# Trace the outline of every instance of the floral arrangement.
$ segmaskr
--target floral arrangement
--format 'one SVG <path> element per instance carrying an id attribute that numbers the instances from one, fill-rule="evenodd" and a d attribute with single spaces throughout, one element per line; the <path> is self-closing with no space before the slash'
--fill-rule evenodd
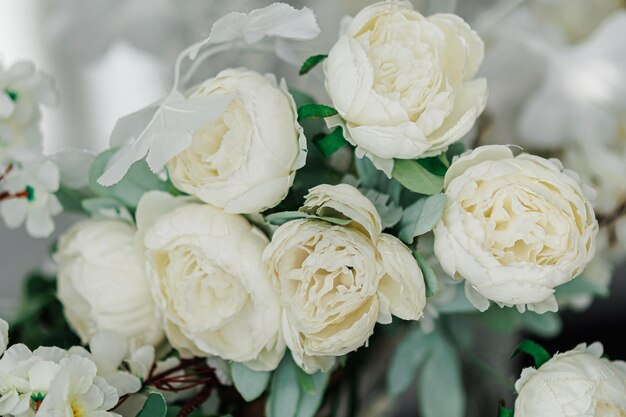
<path id="1" fill-rule="evenodd" d="M 464 20 L 453 14 L 424 16 L 406 1 L 385 1 L 371 5 L 345 21 L 332 49 L 304 60 L 300 76 L 323 76 L 328 98 L 320 101 L 271 74 L 231 67 L 198 82 L 201 64 L 232 48 L 290 57 L 321 32 L 311 10 L 278 3 L 247 13 L 231 13 L 216 21 L 207 38 L 185 49 L 175 61 L 173 87 L 163 99 L 119 120 L 112 132 L 110 149 L 96 155 L 75 148 L 44 156 L 39 109 L 58 100 L 51 79 L 26 62 L 0 69 L 0 215 L 9 228 L 24 226 L 33 237 L 48 237 L 54 230 L 54 217 L 64 210 L 83 213 L 84 218 L 62 234 L 51 254 L 56 264 L 54 280 L 41 273 L 28 278 L 23 304 L 10 326 L 0 318 L 0 415 L 19 417 L 89 417 L 242 416 L 297 417 L 361 415 L 370 399 L 372 415 L 417 382 L 420 413 L 425 417 L 463 417 L 468 399 L 463 386 L 463 359 L 472 348 L 470 319 L 544 334 L 558 322 L 558 311 L 600 294 L 586 276 L 606 230 L 607 216 L 594 214 L 594 190 L 558 160 L 501 144 L 465 146 L 481 139 L 480 119 L 488 101 L 487 81 L 477 75 L 485 56 L 483 40 Z M 531 355 L 535 365 L 524 370 L 515 384 L 515 403 L 493 404 L 494 415 L 519 417 L 626 416 L 626 363 L 605 357 L 599 342 L 554 355 L 527 339 L 515 351 Z M 368 397 L 377 381 L 386 381 L 382 404 Z"/>

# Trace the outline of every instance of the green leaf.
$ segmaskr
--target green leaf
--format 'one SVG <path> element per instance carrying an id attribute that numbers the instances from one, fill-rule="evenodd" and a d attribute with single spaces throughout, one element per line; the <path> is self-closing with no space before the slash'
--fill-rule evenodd
<path id="1" fill-rule="evenodd" d="M 440 154 L 439 156 L 427 158 L 424 158 L 416 160 L 419 164 L 430 172 L 438 176 L 444 177 L 449 165 L 446 158 L 444 154 Z"/>
<path id="2" fill-rule="evenodd" d="M 554 337 L 558 335 L 562 328 L 562 322 L 560 317 L 557 313 L 547 312 L 543 314 L 538 314 L 532 311 L 528 311 L 521 315 L 521 322 L 524 328 L 531 333 L 532 333 L 541 337 Z"/>
<path id="3" fill-rule="evenodd" d="M 320 151 L 324 157 L 328 157 L 340 149 L 348 144 L 348 141 L 344 138 L 343 134 L 343 130 L 341 127 L 337 127 L 333 132 L 328 135 L 317 138 L 313 140 L 314 143 Z"/>
<path id="4" fill-rule="evenodd" d="M 392 177 L 398 181 L 408 189 L 414 192 L 427 195 L 433 195 L 439 193 L 443 188 L 443 177 L 434 174 L 430 172 L 415 160 L 395 159 L 392 173 Z"/>
<path id="5" fill-rule="evenodd" d="M 107 187 L 100 185 L 97 180 L 105 170 L 108 162 L 117 149 L 110 149 L 96 156 L 89 171 L 89 185 L 91 189 L 97 196 L 118 199 L 127 206 L 131 208 L 136 208 L 139 200 L 146 191 L 153 190 L 167 191 L 167 183 L 160 180 L 158 176 L 151 172 L 146 162 L 143 160 L 135 162 L 121 181 L 114 185 Z"/>
<path id="6" fill-rule="evenodd" d="M 418 380 L 418 399 L 422 417 L 464 417 L 466 409 L 466 398 L 462 381 L 461 362 L 455 350 L 446 339 L 435 333 L 433 343 L 432 354 L 424 364 Z"/>
<path id="7" fill-rule="evenodd" d="M 606 297 L 610 294 L 608 288 L 593 282 L 587 279 L 582 275 L 570 281 L 555 288 L 555 296 L 558 298 L 572 297 L 582 295 L 589 295 L 589 294 L 600 297 Z"/>
<path id="8" fill-rule="evenodd" d="M 511 409 L 510 409 L 503 405 L 500 405 L 498 411 L 498 416 L 496 417 L 514 417 L 514 411 Z"/>
<path id="9" fill-rule="evenodd" d="M 269 396 L 266 405 L 266 411 L 267 417 L 295 417 L 300 404 L 301 392 L 299 386 L 297 372 L 297 366 L 293 361 L 291 355 L 286 354 L 276 370 L 273 377 Z"/>
<path id="10" fill-rule="evenodd" d="M 162 394 L 152 392 L 148 397 L 142 409 L 136 417 L 165 417 L 167 413 L 167 405 L 165 400 Z"/>
<path id="11" fill-rule="evenodd" d="M 303 64 L 299 72 L 299 75 L 303 75 L 308 73 L 310 71 L 316 66 L 328 57 L 328 55 L 326 54 L 321 54 L 319 55 L 315 55 L 308 58 Z"/>
<path id="12" fill-rule="evenodd" d="M 465 144 L 463 142 L 459 141 L 454 143 L 449 146 L 447 151 L 446 154 L 448 161 L 453 161 L 453 158 L 462 154 L 465 152 L 466 148 Z"/>
<path id="13" fill-rule="evenodd" d="M 406 391 L 417 376 L 419 369 L 428 358 L 431 352 L 431 341 L 429 335 L 424 335 L 420 328 L 413 328 L 398 345 L 392 357 L 390 366 L 386 375 L 387 389 L 388 394 L 392 397 L 396 397 L 402 394 Z"/>
<path id="14" fill-rule="evenodd" d="M 337 110 L 331 107 L 325 105 L 317 104 L 306 104 L 298 108 L 298 119 L 301 120 L 313 119 L 314 120 L 328 117 L 333 116 L 337 114 Z"/>
<path id="15" fill-rule="evenodd" d="M 551 358 L 551 357 L 547 350 L 537 343 L 530 340 L 525 340 L 519 344 L 514 351 L 511 357 L 515 357 L 518 353 L 522 352 L 527 354 L 533 357 L 535 364 L 535 368 L 539 368 Z"/>
<path id="16" fill-rule="evenodd" d="M 246 401 L 250 402 L 258 398 L 265 390 L 270 380 L 271 374 L 270 372 L 255 371 L 240 363 L 233 362 L 231 366 L 232 379 L 235 387 Z"/>
<path id="17" fill-rule="evenodd" d="M 18 93 L 12 90 L 6 89 L 4 89 L 4 91 L 9 98 L 14 102 L 16 102 L 19 96 Z"/>
<path id="18" fill-rule="evenodd" d="M 446 198 L 445 194 L 437 194 L 432 196 L 420 199 L 406 209 L 400 224 L 399 238 L 408 244 L 412 243 L 415 237 L 420 236 L 432 230 L 441 218 L 444 209 L 446 204 Z"/>
<path id="19" fill-rule="evenodd" d="M 417 252 L 412 252 L 423 274 L 426 287 L 426 296 L 431 297 L 437 293 L 439 289 L 438 281 L 434 272 L 432 268 L 428 264 L 424 258 Z"/>
<path id="20" fill-rule="evenodd" d="M 313 219 L 325 221 L 334 224 L 341 225 L 345 225 L 349 224 L 353 220 L 332 217 L 326 216 L 319 216 L 310 214 L 300 211 L 288 211 L 284 212 L 274 213 L 265 217 L 266 221 L 271 224 L 279 226 L 293 220 L 302 219 Z"/>
<path id="21" fill-rule="evenodd" d="M 329 379 L 330 373 L 318 372 L 310 377 L 314 385 L 313 388 L 313 393 L 302 392 L 300 402 L 296 416 L 297 417 L 314 417 L 319 409 L 323 399 Z"/>

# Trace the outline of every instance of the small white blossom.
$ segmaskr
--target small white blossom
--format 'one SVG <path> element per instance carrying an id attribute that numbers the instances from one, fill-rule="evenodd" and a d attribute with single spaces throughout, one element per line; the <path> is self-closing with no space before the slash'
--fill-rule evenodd
<path id="1" fill-rule="evenodd" d="M 58 167 L 52 162 L 48 160 L 36 160 L 23 163 L 18 167 L 14 167 L 0 185 L 0 190 L 18 196 L 0 201 L 0 215 L 8 228 L 14 229 L 25 223 L 26 229 L 31 236 L 38 238 L 47 237 L 54 231 L 54 223 L 52 217 L 62 213 L 62 206 L 54 193 L 59 190 L 60 176 Z"/>
<path id="2" fill-rule="evenodd" d="M 97 376 L 97 366 L 93 361 L 85 357 L 77 355 L 73 355 L 61 360 L 59 364 L 60 368 L 51 383 L 51 387 L 40 406 L 37 417 L 64 417 L 69 416 L 92 417 L 114 417 L 119 415 L 109 411 L 117 405 L 119 398 L 115 388 L 104 379 Z"/>
<path id="3" fill-rule="evenodd" d="M 42 147 L 39 126 L 41 116 L 40 105 L 52 105 L 56 103 L 57 97 L 52 80 L 46 75 L 37 71 L 31 62 L 19 62 L 6 69 L 0 61 L 0 164 L 6 164 L 8 161 L 30 159 L 34 156 L 41 154 Z"/>

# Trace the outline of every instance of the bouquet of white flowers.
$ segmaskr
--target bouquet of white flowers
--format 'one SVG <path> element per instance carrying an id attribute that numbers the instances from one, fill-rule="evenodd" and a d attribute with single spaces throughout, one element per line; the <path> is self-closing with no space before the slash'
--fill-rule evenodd
<path id="1" fill-rule="evenodd" d="M 229 13 L 214 24 L 207 38 L 185 49 L 175 61 L 173 87 L 162 99 L 119 120 L 112 132 L 110 149 L 98 154 L 72 149 L 45 156 L 41 150 L 40 104 L 53 104 L 57 97 L 50 79 L 23 62 L 0 70 L 0 213 L 8 228 L 23 225 L 33 237 L 47 237 L 54 229 L 53 217 L 64 210 L 82 212 L 85 218 L 64 232 L 51 253 L 57 267 L 54 280 L 41 273 L 28 278 L 23 305 L 10 325 L 0 319 L 0 415 L 15 417 L 83 417 L 248 416 L 291 417 L 381 415 L 417 379 L 419 410 L 424 417 L 463 417 L 467 401 L 463 383 L 464 358 L 473 357 L 472 329 L 481 322 L 545 333 L 558 324 L 556 312 L 578 296 L 594 296 L 594 291 L 581 275 L 596 253 L 599 224 L 592 205 L 594 191 L 556 159 L 530 154 L 511 146 L 495 144 L 465 148 L 483 135 L 478 121 L 487 104 L 487 81 L 477 75 L 485 56 L 483 40 L 463 19 L 453 14 L 423 15 L 408 2 L 390 0 L 370 5 L 345 22 L 332 49 L 304 60 L 299 75 L 323 77 L 327 95 L 324 100 L 287 86 L 285 80 L 244 68 L 228 68 L 196 84 L 202 63 L 228 50 L 241 49 L 293 58 L 302 44 L 321 33 L 312 10 L 277 3 L 248 13 Z M 526 340 L 516 349 L 534 356 L 536 366 L 524 370 L 516 385 L 515 417 L 626 416 L 626 363 L 603 358 L 599 343 L 553 356 L 535 343 Z M 513 416 L 513 404 L 492 404 L 501 417 Z M 386 380 L 386 396 L 375 391 L 378 380 Z"/>

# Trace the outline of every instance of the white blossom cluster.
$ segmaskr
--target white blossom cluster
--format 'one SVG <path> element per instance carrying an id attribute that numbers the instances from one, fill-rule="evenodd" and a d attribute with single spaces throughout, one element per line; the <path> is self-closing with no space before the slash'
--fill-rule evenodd
<path id="1" fill-rule="evenodd" d="M 51 234 L 54 229 L 53 217 L 62 212 L 62 207 L 56 195 L 60 185 L 60 174 L 58 166 L 43 155 L 43 139 L 40 127 L 42 105 L 52 105 L 56 103 L 57 97 L 52 80 L 46 75 L 37 71 L 31 62 L 18 62 L 7 68 L 0 62 L 0 215 L 8 228 L 18 228 L 24 223 L 29 234 L 34 237 L 45 237 Z"/>
<path id="2" fill-rule="evenodd" d="M 129 344 L 124 336 L 116 333 L 99 333 L 91 339 L 88 350 L 79 346 L 66 350 L 55 347 L 40 347 L 32 351 L 22 343 L 9 346 L 8 333 L 8 324 L 0 318 L 0 415 L 10 417 L 62 417 L 66 416 L 97 417 L 114 417 L 120 415 L 112 411 L 123 397 L 141 390 L 143 381 L 148 377 L 155 361 L 155 350 L 153 346 L 138 346 Z"/>

